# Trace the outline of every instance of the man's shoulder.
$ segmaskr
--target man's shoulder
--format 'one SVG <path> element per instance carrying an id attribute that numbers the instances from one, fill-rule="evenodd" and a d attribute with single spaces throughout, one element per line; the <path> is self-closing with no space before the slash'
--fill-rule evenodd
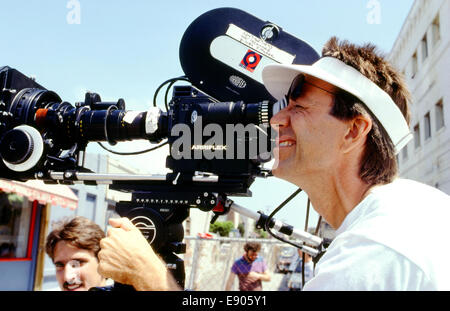
<path id="1" fill-rule="evenodd" d="M 316 266 L 316 276 L 320 276 L 311 288 L 316 289 L 333 289 L 348 290 L 352 289 L 363 290 L 433 290 L 437 289 L 448 290 L 450 286 L 450 281 L 447 276 L 450 275 L 449 256 L 447 251 L 441 249 L 449 249 L 444 247 L 440 249 L 427 248 L 434 251 L 426 252 L 418 244 L 413 247 L 406 236 L 403 243 L 393 243 L 396 245 L 388 245 L 388 243 L 382 243 L 358 234 L 353 234 L 346 236 L 342 236 L 334 240 Z M 395 236 L 393 240 L 400 241 Z"/>
<path id="2" fill-rule="evenodd" d="M 349 279 L 345 284 L 352 284 L 357 288 L 385 289 L 390 288 L 403 288 L 413 289 L 416 283 L 419 288 L 448 288 L 447 282 L 441 275 L 449 275 L 450 270 L 448 263 L 450 250 L 446 245 L 443 237 L 450 236 L 450 229 L 447 223 L 450 218 L 450 204 L 449 196 L 437 189 L 411 180 L 400 179 L 390 184 L 379 187 L 349 214 L 339 229 L 335 238 L 320 261 L 317 267 L 322 276 L 337 272 Z M 332 281 L 327 279 L 331 283 L 341 284 L 337 278 Z M 358 281 L 371 279 L 370 284 Z M 390 280 L 395 283 L 384 284 L 385 280 Z M 429 252 L 422 250 L 425 245 Z"/>
<path id="3" fill-rule="evenodd" d="M 380 243 L 380 239 L 391 241 L 393 237 L 406 235 L 411 236 L 419 235 L 420 231 L 418 229 L 434 231 L 435 225 L 442 225 L 441 228 L 449 228 L 444 224 L 450 217 L 450 197 L 441 191 L 432 187 L 412 180 L 402 179 L 397 179 L 393 183 L 377 187 L 359 204 L 349 213 L 341 226 L 338 230 L 338 234 L 344 232 L 372 237 Z M 446 231 L 450 234 L 450 230 Z"/>
<path id="4" fill-rule="evenodd" d="M 419 267 L 403 256 L 395 251 L 383 245 L 369 240 L 356 242 L 350 241 L 345 241 L 346 243 L 329 248 L 325 254 L 320 260 L 315 270 L 315 277 L 307 287 L 311 290 L 397 290 L 414 289 L 414 283 L 421 284 L 424 278 L 424 274 Z"/>
<path id="5" fill-rule="evenodd" d="M 235 260 L 233 264 L 233 266 L 241 266 L 247 264 L 248 264 L 246 260 L 245 261 L 244 257 L 242 257 L 235 259 Z"/>
<path id="6" fill-rule="evenodd" d="M 265 262 L 264 258 L 260 256 L 258 256 L 255 261 L 256 262 Z"/>
<path id="7" fill-rule="evenodd" d="M 438 189 L 429 185 L 409 179 L 398 178 L 391 183 L 374 187 L 371 191 L 373 195 L 371 196 L 376 200 L 385 204 L 390 204 L 399 202 L 403 202 L 410 205 L 418 205 L 426 201 L 435 203 L 440 206 L 446 204 L 447 207 L 450 201 L 450 196 Z"/>

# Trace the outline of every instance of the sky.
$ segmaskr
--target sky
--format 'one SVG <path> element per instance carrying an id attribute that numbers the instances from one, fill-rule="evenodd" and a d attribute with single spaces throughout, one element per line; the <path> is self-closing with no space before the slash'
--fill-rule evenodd
<path id="1" fill-rule="evenodd" d="M 146 0 L 18 0 L 12 1 L 0 0 L 0 28 L 2 32 L 0 55 L 0 66 L 7 65 L 35 78 L 38 83 L 55 92 L 65 101 L 72 103 L 83 101 L 86 90 L 99 93 L 104 101 L 117 101 L 120 97 L 125 100 L 127 110 L 145 110 L 152 105 L 154 93 L 159 85 L 168 79 L 184 75 L 179 60 L 179 43 L 187 27 L 200 15 L 215 8 L 232 7 L 243 10 L 262 20 L 273 22 L 292 35 L 307 42 L 320 54 L 323 44 L 333 35 L 359 44 L 369 42 L 375 44 L 383 53 L 389 53 L 415 0 L 280 0 L 276 1 L 210 0 Z M 296 186 L 275 178 L 257 179 L 250 189 L 253 194 L 250 198 L 230 197 L 238 204 L 255 211 L 270 212 L 296 190 Z M 168 147 L 140 156 L 111 156 L 146 173 L 166 173 L 165 158 L 168 153 Z M 275 216 L 301 230 L 305 225 L 307 195 L 302 192 Z M 144 150 L 152 145 L 143 140 L 126 143 L 120 143 L 109 148 L 119 151 Z M 87 148 L 88 152 L 107 153 L 92 142 Z M 318 215 L 312 210 L 308 223 L 310 228 L 317 223 Z M 164 107 L 163 99 L 159 96 L 158 105 Z"/>

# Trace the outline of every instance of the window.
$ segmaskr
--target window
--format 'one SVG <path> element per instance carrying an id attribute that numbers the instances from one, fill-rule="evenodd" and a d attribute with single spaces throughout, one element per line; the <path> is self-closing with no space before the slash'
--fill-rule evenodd
<path id="1" fill-rule="evenodd" d="M 417 73 L 418 69 L 417 53 L 414 53 L 413 57 L 412 55 L 411 66 L 411 78 L 414 78 Z"/>
<path id="2" fill-rule="evenodd" d="M 403 160 L 406 160 L 408 157 L 408 145 L 406 145 L 402 150 L 402 156 Z"/>
<path id="3" fill-rule="evenodd" d="M 70 189 L 71 189 L 74 194 L 78 197 L 79 195 L 79 190 L 71 187 Z"/>
<path id="4" fill-rule="evenodd" d="M 78 208 L 80 213 L 79 215 L 87 218 L 91 220 L 95 221 L 95 214 L 97 197 L 93 194 L 87 194 L 86 196 L 86 200 L 84 204 L 84 206 L 80 206 L 80 203 Z"/>
<path id="5" fill-rule="evenodd" d="M 441 99 L 435 106 L 435 110 L 436 126 L 436 130 L 438 130 L 444 127 L 445 126 L 444 117 L 443 100 Z"/>
<path id="6" fill-rule="evenodd" d="M 422 51 L 422 61 L 426 61 L 425 60 L 428 56 L 428 50 L 427 39 L 427 35 L 425 35 L 422 39 L 421 43 Z"/>
<path id="7" fill-rule="evenodd" d="M 430 118 L 430 114 L 429 112 L 425 115 L 424 119 L 425 133 L 425 140 L 431 138 L 431 125 Z"/>
<path id="8" fill-rule="evenodd" d="M 433 45 L 436 45 L 437 43 L 440 39 L 440 26 L 439 13 L 434 20 L 432 24 L 432 31 Z"/>
<path id="9" fill-rule="evenodd" d="M 420 127 L 418 123 L 415 127 L 414 125 L 414 137 L 415 147 L 416 149 L 420 147 L 421 144 L 420 139 Z"/>
<path id="10" fill-rule="evenodd" d="M 0 261 L 15 258 L 30 258 L 31 255 L 29 243 L 30 239 L 30 221 L 32 221 L 32 212 L 33 204 L 26 198 L 14 193 L 0 192 Z"/>

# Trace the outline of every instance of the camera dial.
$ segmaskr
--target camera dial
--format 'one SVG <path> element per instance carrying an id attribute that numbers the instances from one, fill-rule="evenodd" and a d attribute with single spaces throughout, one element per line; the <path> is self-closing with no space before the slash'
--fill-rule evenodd
<path id="1" fill-rule="evenodd" d="M 43 154 L 44 146 L 41 134 L 33 127 L 26 125 L 22 125 L 16 127 L 5 134 L 0 142 L 0 155 L 5 165 L 10 169 L 17 172 L 23 172 L 33 168 L 40 160 Z"/>

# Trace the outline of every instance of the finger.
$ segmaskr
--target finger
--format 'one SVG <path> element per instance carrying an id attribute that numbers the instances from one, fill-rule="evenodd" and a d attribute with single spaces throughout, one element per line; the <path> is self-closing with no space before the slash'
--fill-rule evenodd
<path id="1" fill-rule="evenodd" d="M 127 231 L 125 230 L 120 227 L 116 228 L 115 227 L 111 227 L 109 228 L 108 228 L 106 236 L 110 238 L 111 237 L 114 235 L 115 236 L 117 236 L 120 232 Z"/>
<path id="2" fill-rule="evenodd" d="M 123 218 L 111 218 L 109 219 L 109 223 L 112 227 L 117 228 L 121 228 L 127 231 L 133 230 L 135 227 L 131 221 L 127 218 L 125 217 L 121 217 Z"/>
<path id="3" fill-rule="evenodd" d="M 121 228 L 117 228 L 109 227 L 107 231 L 106 238 L 110 238 L 112 244 L 118 243 L 121 244 L 121 242 L 126 242 L 127 240 L 130 241 L 130 237 L 129 232 L 130 234 L 132 230 L 120 227 Z M 140 230 L 136 228 L 135 230 Z"/>
<path id="4" fill-rule="evenodd" d="M 106 278 L 112 278 L 112 273 L 110 273 L 109 265 L 105 263 L 100 262 L 100 263 L 97 268 L 97 272 L 101 275 Z"/>
<path id="5" fill-rule="evenodd" d="M 101 249 L 98 255 L 100 255 L 101 250 L 105 249 L 109 244 L 109 239 L 110 238 L 106 237 L 102 239 L 101 239 L 99 243 L 100 249 Z M 108 232 L 109 234 L 109 231 Z"/>
<path id="6" fill-rule="evenodd" d="M 121 219 L 122 218 L 109 218 L 108 221 L 111 226 L 117 228 L 115 227 L 120 227 Z"/>

